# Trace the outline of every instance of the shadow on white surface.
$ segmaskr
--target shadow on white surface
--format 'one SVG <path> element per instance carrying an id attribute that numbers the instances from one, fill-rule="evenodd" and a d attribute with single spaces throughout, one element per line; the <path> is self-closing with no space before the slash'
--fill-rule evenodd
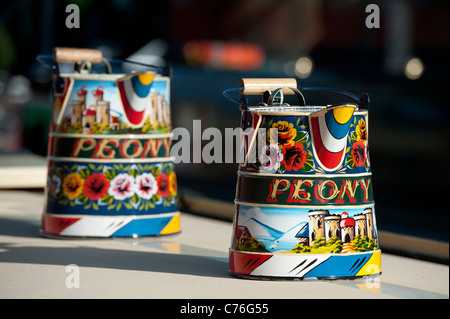
<path id="1" fill-rule="evenodd" d="M 105 249 L 90 247 L 48 247 L 33 245 L 32 247 L 5 243 L 0 243 L 0 262 L 46 265 L 59 265 L 64 266 L 75 263 L 80 267 L 88 267 L 157 272 L 202 276 L 223 277 L 229 278 L 227 263 L 206 257 L 190 254 L 177 254 L 160 252 Z M 0 219 L 0 235 L 39 238 L 39 225 L 34 222 L 23 220 Z M 114 239 L 103 239 L 108 242 Z"/>

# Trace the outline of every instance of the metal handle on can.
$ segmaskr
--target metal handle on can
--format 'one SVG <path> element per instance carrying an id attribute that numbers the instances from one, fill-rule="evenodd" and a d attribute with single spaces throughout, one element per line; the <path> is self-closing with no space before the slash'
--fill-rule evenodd
<path id="1" fill-rule="evenodd" d="M 280 97 L 280 101 L 276 104 L 282 105 L 283 103 L 283 96 L 287 89 L 289 93 L 290 92 L 294 93 L 298 97 L 300 104 L 300 106 L 305 106 L 306 103 L 303 94 L 297 88 L 293 87 L 280 87 L 272 92 L 269 97 L 267 102 L 268 106 L 273 106 L 274 100 L 279 93 Z"/>
<path id="2" fill-rule="evenodd" d="M 55 47 L 54 50 L 55 62 L 75 62 L 75 71 L 82 73 L 90 73 L 93 64 L 97 64 L 104 63 L 108 74 L 112 73 L 112 69 L 110 63 L 103 56 L 101 51 L 96 49 L 69 48 L 59 47 Z"/>
<path id="3" fill-rule="evenodd" d="M 305 91 L 309 90 L 314 91 L 322 91 L 326 92 L 327 91 L 345 95 L 354 99 L 360 109 L 364 109 L 368 110 L 370 107 L 370 99 L 368 94 L 367 93 L 363 93 L 359 96 L 344 90 L 332 88 L 322 87 L 299 87 L 300 90 Z"/>
<path id="4" fill-rule="evenodd" d="M 92 64 L 98 64 L 103 63 L 106 67 L 108 74 L 112 73 L 111 63 L 120 64 L 125 63 L 137 65 L 152 69 L 153 69 L 160 74 L 166 76 L 171 77 L 171 69 L 169 65 L 163 66 L 159 66 L 130 60 L 112 59 L 108 59 L 104 58 L 101 51 L 96 49 L 67 48 L 61 47 L 55 47 L 52 54 L 41 54 L 36 57 L 37 60 L 45 66 L 52 68 L 55 75 L 59 74 L 58 62 L 64 62 L 75 63 L 75 72 L 90 73 Z"/>
<path id="5" fill-rule="evenodd" d="M 305 105 L 305 99 L 301 91 L 328 91 L 343 94 L 354 99 L 357 103 L 359 109 L 363 109 L 368 110 L 370 106 L 370 99 L 368 94 L 364 93 L 359 96 L 340 89 L 321 87 L 308 87 L 284 86 L 279 84 L 284 80 L 289 81 L 293 79 L 270 79 L 266 80 L 262 79 L 241 79 L 240 83 L 241 87 L 227 89 L 223 91 L 223 95 L 231 101 L 240 105 L 240 109 L 243 110 L 248 108 L 248 102 L 245 93 L 250 95 L 255 94 L 263 95 L 266 94 L 265 101 L 269 102 L 269 97 L 272 97 L 269 103 L 262 103 L 259 105 L 272 105 L 273 101 L 277 94 L 295 94 L 301 98 L 300 102 L 304 101 L 302 105 Z M 239 98 L 233 96 L 230 92 L 239 90 L 240 94 Z M 275 90 L 273 93 L 271 89 Z"/>

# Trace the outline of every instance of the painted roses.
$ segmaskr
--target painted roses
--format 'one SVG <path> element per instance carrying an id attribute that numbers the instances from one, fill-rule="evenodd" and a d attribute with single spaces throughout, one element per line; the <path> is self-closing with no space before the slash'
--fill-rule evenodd
<path id="1" fill-rule="evenodd" d="M 271 136 L 274 140 L 276 138 L 278 139 L 278 143 L 281 147 L 281 148 L 285 145 L 294 144 L 294 139 L 296 138 L 297 134 L 297 130 L 293 127 L 293 123 L 290 123 L 286 121 L 279 121 L 277 122 L 272 124 L 272 128 L 277 130 L 271 130 Z M 277 134 L 278 135 L 274 138 L 273 138 L 275 134 Z"/>
<path id="2" fill-rule="evenodd" d="M 157 183 L 153 175 L 151 174 L 145 173 L 136 177 L 135 192 L 142 198 L 146 199 L 150 199 L 157 193 L 158 187 Z"/>
<path id="3" fill-rule="evenodd" d="M 356 167 L 363 167 L 365 163 L 366 159 L 365 152 L 365 146 L 363 141 L 359 139 L 359 141 L 353 143 L 351 152 L 350 153 L 352 162 L 353 162 Z"/>
<path id="4" fill-rule="evenodd" d="M 287 121 L 278 121 L 274 123 L 271 119 L 268 124 L 270 134 L 263 143 L 266 143 L 270 141 L 271 144 L 262 147 L 262 150 L 259 156 L 259 161 L 263 170 L 271 173 L 278 172 L 282 173 L 286 171 L 297 171 L 301 170 L 306 172 L 314 169 L 311 151 L 307 150 L 311 144 L 308 140 L 308 133 L 297 129 L 294 124 Z"/>
<path id="5" fill-rule="evenodd" d="M 84 184 L 84 179 L 82 179 L 78 173 L 70 173 L 64 178 L 63 185 L 63 193 L 68 199 L 72 200 L 79 196 L 82 193 Z M 55 179 L 54 177 L 51 179 Z"/>
<path id="6" fill-rule="evenodd" d="M 161 173 L 157 178 L 158 188 L 157 193 L 162 196 L 165 197 L 169 196 L 169 179 L 167 174 L 163 173 Z"/>
<path id="7" fill-rule="evenodd" d="M 260 146 L 258 150 L 258 160 L 255 166 L 251 167 L 266 173 L 313 173 L 314 171 L 318 173 L 324 173 L 323 168 L 314 161 L 313 148 L 311 141 L 310 130 L 307 116 L 301 116 L 297 117 L 289 116 L 277 117 L 270 115 L 266 115 L 261 121 L 262 132 L 259 132 L 257 141 Z M 350 129 L 347 137 L 347 144 L 345 149 L 343 166 L 335 170 L 340 173 L 344 173 L 350 170 L 366 171 L 370 165 L 368 146 L 368 133 L 366 120 L 364 116 L 358 115 L 351 119 Z M 264 129 L 268 131 L 266 135 Z"/>
<path id="8" fill-rule="evenodd" d="M 261 165 L 263 169 L 269 172 L 275 172 L 279 168 L 281 164 L 280 164 L 283 159 L 283 155 L 282 152 L 279 147 L 278 144 L 271 144 L 268 146 L 264 146 L 261 153 L 259 158 Z"/>
<path id="9" fill-rule="evenodd" d="M 99 165 L 88 164 L 87 166 L 79 165 L 62 165 L 62 167 L 54 165 L 49 169 L 48 188 L 48 195 L 49 201 L 56 202 L 61 205 L 69 205 L 73 207 L 83 205 L 85 209 L 99 210 L 102 206 L 108 210 L 120 210 L 124 207 L 128 209 L 146 210 L 152 208 L 156 205 L 171 206 L 175 201 L 175 197 L 177 193 L 176 178 L 175 174 L 172 170 L 171 164 L 163 163 L 161 164 L 133 164 L 125 166 L 121 164 Z"/>
<path id="10" fill-rule="evenodd" d="M 365 120 L 362 118 L 357 121 L 356 116 L 354 120 L 350 127 L 355 127 L 354 131 L 349 134 L 348 139 L 352 146 L 347 148 L 347 155 L 346 162 L 348 167 L 352 169 L 357 168 L 367 167 L 369 159 L 368 156 L 368 142 L 366 124 Z"/>
<path id="11" fill-rule="evenodd" d="M 124 173 L 120 173 L 122 174 L 119 174 L 111 180 L 110 186 L 108 190 L 109 195 L 113 196 L 115 199 L 122 200 L 130 197 L 133 195 L 134 185 L 134 177 Z"/>
<path id="12" fill-rule="evenodd" d="M 307 152 L 304 148 L 303 144 L 300 142 L 293 144 L 288 144 L 283 147 L 283 155 L 285 159 L 284 164 L 286 170 L 290 171 L 292 170 L 297 171 L 305 166 L 307 159 Z"/>
<path id="13" fill-rule="evenodd" d="M 104 174 L 100 173 L 94 173 L 86 178 L 84 185 L 83 191 L 85 196 L 90 199 L 92 200 L 96 200 L 102 197 L 107 193 L 109 186 L 109 182 L 106 178 Z"/>

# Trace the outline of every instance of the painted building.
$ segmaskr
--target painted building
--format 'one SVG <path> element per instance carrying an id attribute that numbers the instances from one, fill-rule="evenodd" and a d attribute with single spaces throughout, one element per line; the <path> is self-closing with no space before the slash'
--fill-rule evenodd
<path id="1" fill-rule="evenodd" d="M 351 217 L 345 211 L 341 214 L 330 215 L 328 210 L 310 210 L 308 213 L 309 223 L 296 234 L 297 241 L 302 244 L 311 246 L 316 242 L 318 238 L 323 238 L 327 241 L 333 237 L 340 238 L 343 243 L 350 243 L 357 235 L 371 239 L 375 239 L 374 225 L 373 220 L 373 212 L 371 208 L 366 208 L 362 214 L 358 214 Z"/>

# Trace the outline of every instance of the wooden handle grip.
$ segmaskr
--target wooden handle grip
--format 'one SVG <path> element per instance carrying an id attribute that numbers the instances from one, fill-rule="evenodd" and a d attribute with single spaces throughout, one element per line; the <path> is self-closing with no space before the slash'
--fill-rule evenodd
<path id="1" fill-rule="evenodd" d="M 297 88 L 297 83 L 295 78 L 268 78 L 270 79 L 262 78 L 242 78 L 239 83 L 239 87 L 245 88 L 239 92 L 242 94 L 251 95 L 257 95 L 262 94 L 266 91 L 273 91 L 284 86 L 286 88 L 282 90 L 282 94 L 288 95 L 292 95 L 296 93 L 289 89 L 288 87 Z"/>
<path id="2" fill-rule="evenodd" d="M 56 61 L 61 62 L 77 62 L 88 61 L 92 63 L 97 64 L 102 62 L 102 53 L 100 50 L 94 49 L 67 48 L 62 47 L 57 47 L 53 50 L 56 57 Z"/>

